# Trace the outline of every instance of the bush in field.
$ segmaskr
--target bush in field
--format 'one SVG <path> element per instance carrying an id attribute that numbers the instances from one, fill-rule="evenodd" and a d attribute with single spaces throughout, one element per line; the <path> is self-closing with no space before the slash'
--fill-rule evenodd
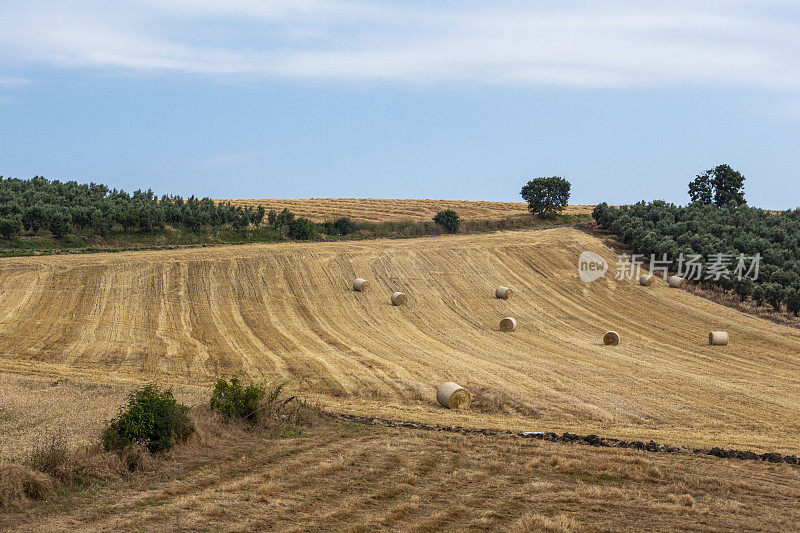
<path id="1" fill-rule="evenodd" d="M 536 178 L 530 181 L 522 188 L 521 195 L 528 204 L 530 212 L 543 218 L 554 215 L 560 212 L 567 206 L 570 196 L 571 184 L 563 178 L 557 176 Z"/>
<path id="2" fill-rule="evenodd" d="M 229 381 L 221 377 L 215 385 L 211 395 L 210 406 L 228 419 L 239 418 L 254 424 L 260 420 L 261 414 L 260 402 L 264 399 L 266 393 L 263 387 L 252 384 L 245 386 L 241 384 L 238 378 L 234 377 Z"/>
<path id="3" fill-rule="evenodd" d="M 144 445 L 151 453 L 170 449 L 177 442 L 183 442 L 196 430 L 188 417 L 189 407 L 177 402 L 171 391 L 161 391 L 155 384 L 148 384 L 132 392 L 126 405 L 122 407 L 118 416 L 108 424 L 103 433 L 103 446 L 108 451 L 123 451 L 138 443 Z"/>
<path id="4" fill-rule="evenodd" d="M 304 217 L 298 217 L 290 222 L 288 226 L 288 236 L 293 239 L 298 240 L 307 240 L 313 237 L 316 231 L 316 225 L 310 220 Z"/>
<path id="5" fill-rule="evenodd" d="M 461 220 L 458 214 L 454 210 L 449 209 L 440 211 L 433 217 L 433 221 L 445 229 L 449 233 L 457 233 L 460 226 Z"/>
<path id="6" fill-rule="evenodd" d="M 296 215 L 287 208 L 285 208 L 280 212 L 275 214 L 274 218 L 274 222 L 271 224 L 277 229 L 288 228 L 294 220 Z"/>
<path id="7" fill-rule="evenodd" d="M 356 225 L 350 218 L 342 217 L 332 222 L 328 221 L 321 224 L 322 230 L 328 235 L 348 235 L 356 231 Z"/>
<path id="8" fill-rule="evenodd" d="M 352 233 L 356 231 L 356 225 L 350 218 L 346 217 L 342 217 L 334 221 L 333 226 L 334 229 L 339 232 L 340 235 L 347 235 Z"/>
<path id="9" fill-rule="evenodd" d="M 310 424 L 319 417 L 320 411 L 295 397 L 284 395 L 284 389 L 288 382 L 283 380 L 256 385 L 252 384 L 245 386 L 235 377 L 230 380 L 218 379 L 211 396 L 211 408 L 229 420 L 237 419 L 246 421 L 253 425 L 258 424 L 259 430 L 277 436 L 296 436 L 302 433 L 301 427 Z"/>

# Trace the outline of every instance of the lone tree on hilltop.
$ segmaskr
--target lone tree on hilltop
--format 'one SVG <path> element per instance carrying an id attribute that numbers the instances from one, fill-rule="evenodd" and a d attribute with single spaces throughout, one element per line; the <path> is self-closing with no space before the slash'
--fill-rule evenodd
<path id="1" fill-rule="evenodd" d="M 689 185 L 689 195 L 692 202 L 698 202 L 704 204 L 714 204 L 721 207 L 731 204 L 745 204 L 744 191 L 744 185 L 745 177 L 739 172 L 733 169 L 728 164 L 721 164 L 697 176 Z"/>
<path id="2" fill-rule="evenodd" d="M 433 221 L 444 228 L 449 233 L 456 233 L 459 228 L 461 220 L 458 214 L 454 210 L 449 209 L 440 211 L 433 217 Z"/>
<path id="3" fill-rule="evenodd" d="M 551 177 L 542 177 L 531 180 L 526 185 L 522 187 L 521 195 L 528 204 L 530 212 L 543 218 L 559 213 L 567 206 L 570 195 L 571 185 L 566 179 L 556 176 Z"/>

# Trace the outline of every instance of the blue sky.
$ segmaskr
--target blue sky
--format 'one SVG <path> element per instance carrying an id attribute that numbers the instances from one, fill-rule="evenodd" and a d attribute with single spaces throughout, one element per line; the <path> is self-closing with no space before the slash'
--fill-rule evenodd
<path id="1" fill-rule="evenodd" d="M 0 175 L 98 181 L 126 189 L 147 188 L 163 193 L 231 198 L 284 197 L 399 197 L 518 201 L 521 185 L 532 177 L 561 175 L 573 182 L 572 203 L 626 203 L 659 198 L 684 204 L 689 179 L 723 161 L 744 172 L 750 204 L 786 210 L 800 205 L 800 6 L 790 1 L 631 2 L 627 1 L 548 2 L 245 0 L 122 0 L 113 3 L 4 0 L 0 25 Z"/>

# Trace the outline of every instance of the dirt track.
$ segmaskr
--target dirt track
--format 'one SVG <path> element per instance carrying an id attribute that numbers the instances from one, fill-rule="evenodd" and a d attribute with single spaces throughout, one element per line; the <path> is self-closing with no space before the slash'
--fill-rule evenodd
<path id="1" fill-rule="evenodd" d="M 615 254 L 595 238 L 574 228 L 482 235 L 360 242 L 262 245 L 164 251 L 6 259 L 0 262 L 0 371 L 70 376 L 97 381 L 156 378 L 165 383 L 207 383 L 219 375 L 243 372 L 255 377 L 291 377 L 300 380 L 321 403 L 349 412 L 438 423 L 532 431 L 570 431 L 683 445 L 703 445 L 797 454 L 800 398 L 800 331 L 754 318 L 658 283 L 652 288 L 606 279 L 586 285 L 578 280 L 576 265 L 579 252 L 593 249 L 613 263 Z M 485 402 L 469 414 L 445 411 L 434 404 L 435 384 L 452 379 L 481 392 Z M 728 347 L 707 347 L 707 332 L 713 329 L 727 329 L 732 341 Z M 613 328 L 623 336 L 618 347 L 602 346 L 602 334 Z M 400 289 L 410 297 L 408 307 L 392 307 L 388 294 Z M 520 324 L 515 333 L 498 332 L 499 320 L 514 315 Z M 494 299 L 494 288 L 501 284 L 515 288 L 510 302 Z M 350 286 L 356 275 L 372 281 L 367 293 L 354 293 Z"/>

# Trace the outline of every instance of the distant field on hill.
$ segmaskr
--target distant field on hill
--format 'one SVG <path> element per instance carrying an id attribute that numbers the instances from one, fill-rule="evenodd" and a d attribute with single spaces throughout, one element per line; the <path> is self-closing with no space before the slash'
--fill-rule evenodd
<path id="1" fill-rule="evenodd" d="M 374 222 L 410 220 L 414 221 L 429 220 L 440 210 L 453 209 L 464 219 L 475 220 L 493 220 L 528 214 L 527 203 L 517 202 L 466 201 L 421 199 L 328 198 L 281 199 L 264 198 L 266 199 L 239 199 L 223 200 L 242 207 L 263 205 L 267 210 L 274 209 L 278 211 L 287 208 L 299 216 L 304 216 L 316 222 L 321 222 L 341 217 Z M 564 214 L 590 214 L 594 206 L 574 205 L 567 208 Z"/>

